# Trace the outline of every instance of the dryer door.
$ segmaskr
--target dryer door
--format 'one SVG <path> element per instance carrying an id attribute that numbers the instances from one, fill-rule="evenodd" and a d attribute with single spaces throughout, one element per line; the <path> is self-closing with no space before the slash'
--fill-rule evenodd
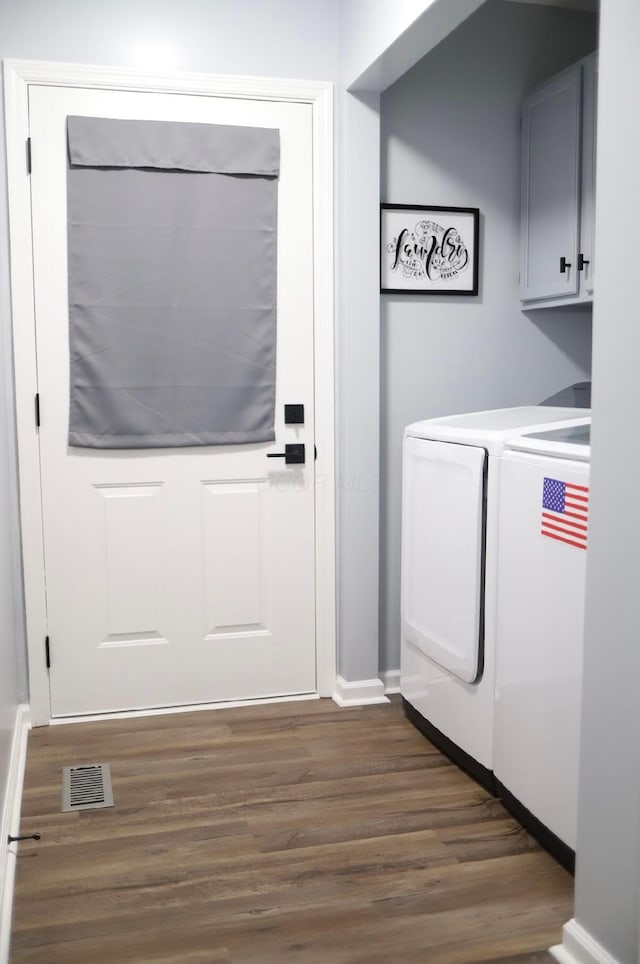
<path id="1" fill-rule="evenodd" d="M 479 447 L 407 437 L 404 442 L 403 464 L 402 595 L 402 621 L 403 643 L 408 642 L 446 670 L 468 683 L 476 682 L 482 674 L 483 650 L 483 609 L 486 451 Z"/>

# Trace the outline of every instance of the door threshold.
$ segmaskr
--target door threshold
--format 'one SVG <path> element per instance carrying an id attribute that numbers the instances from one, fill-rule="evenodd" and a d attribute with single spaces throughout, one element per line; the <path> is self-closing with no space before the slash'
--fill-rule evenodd
<path id="1" fill-rule="evenodd" d="M 62 725 L 86 722 L 95 722 L 119 719 L 134 719 L 143 717 L 175 714 L 182 713 L 236 708 L 288 702 L 296 702 L 321 699 L 318 692 L 274 697 L 257 698 L 245 700 L 193 704 L 180 706 L 169 706 L 156 708 L 109 712 L 96 714 L 84 714 L 72 716 L 50 718 L 49 725 Z"/>

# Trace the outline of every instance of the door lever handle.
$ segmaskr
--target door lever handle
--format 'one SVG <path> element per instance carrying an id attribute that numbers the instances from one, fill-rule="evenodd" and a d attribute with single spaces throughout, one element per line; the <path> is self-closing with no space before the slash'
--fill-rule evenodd
<path id="1" fill-rule="evenodd" d="M 285 452 L 277 453 L 267 453 L 267 458 L 284 458 L 286 464 L 305 464 L 305 445 L 302 443 L 287 443 L 285 446 Z"/>
<path id="2" fill-rule="evenodd" d="M 568 262 L 563 255 L 560 259 L 560 273 L 566 273 L 568 268 L 572 267 L 572 263 Z"/>

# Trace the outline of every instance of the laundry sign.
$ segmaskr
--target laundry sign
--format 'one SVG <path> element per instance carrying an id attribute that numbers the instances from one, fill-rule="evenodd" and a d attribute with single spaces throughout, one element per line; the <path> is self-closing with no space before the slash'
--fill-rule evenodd
<path id="1" fill-rule="evenodd" d="M 478 255 L 479 211 L 475 208 L 388 204 L 381 204 L 381 293 L 478 295 Z"/>
<path id="2" fill-rule="evenodd" d="M 589 487 L 551 478 L 545 477 L 543 483 L 541 518 L 541 535 L 583 550 L 587 547 L 589 500 Z"/>

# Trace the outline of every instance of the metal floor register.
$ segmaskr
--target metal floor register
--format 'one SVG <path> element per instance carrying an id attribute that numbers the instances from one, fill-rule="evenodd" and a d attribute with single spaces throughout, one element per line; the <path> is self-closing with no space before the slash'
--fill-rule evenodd
<path id="1" fill-rule="evenodd" d="M 100 763 L 81 766 L 62 768 L 62 812 L 112 807 L 114 803 L 109 764 Z"/>

